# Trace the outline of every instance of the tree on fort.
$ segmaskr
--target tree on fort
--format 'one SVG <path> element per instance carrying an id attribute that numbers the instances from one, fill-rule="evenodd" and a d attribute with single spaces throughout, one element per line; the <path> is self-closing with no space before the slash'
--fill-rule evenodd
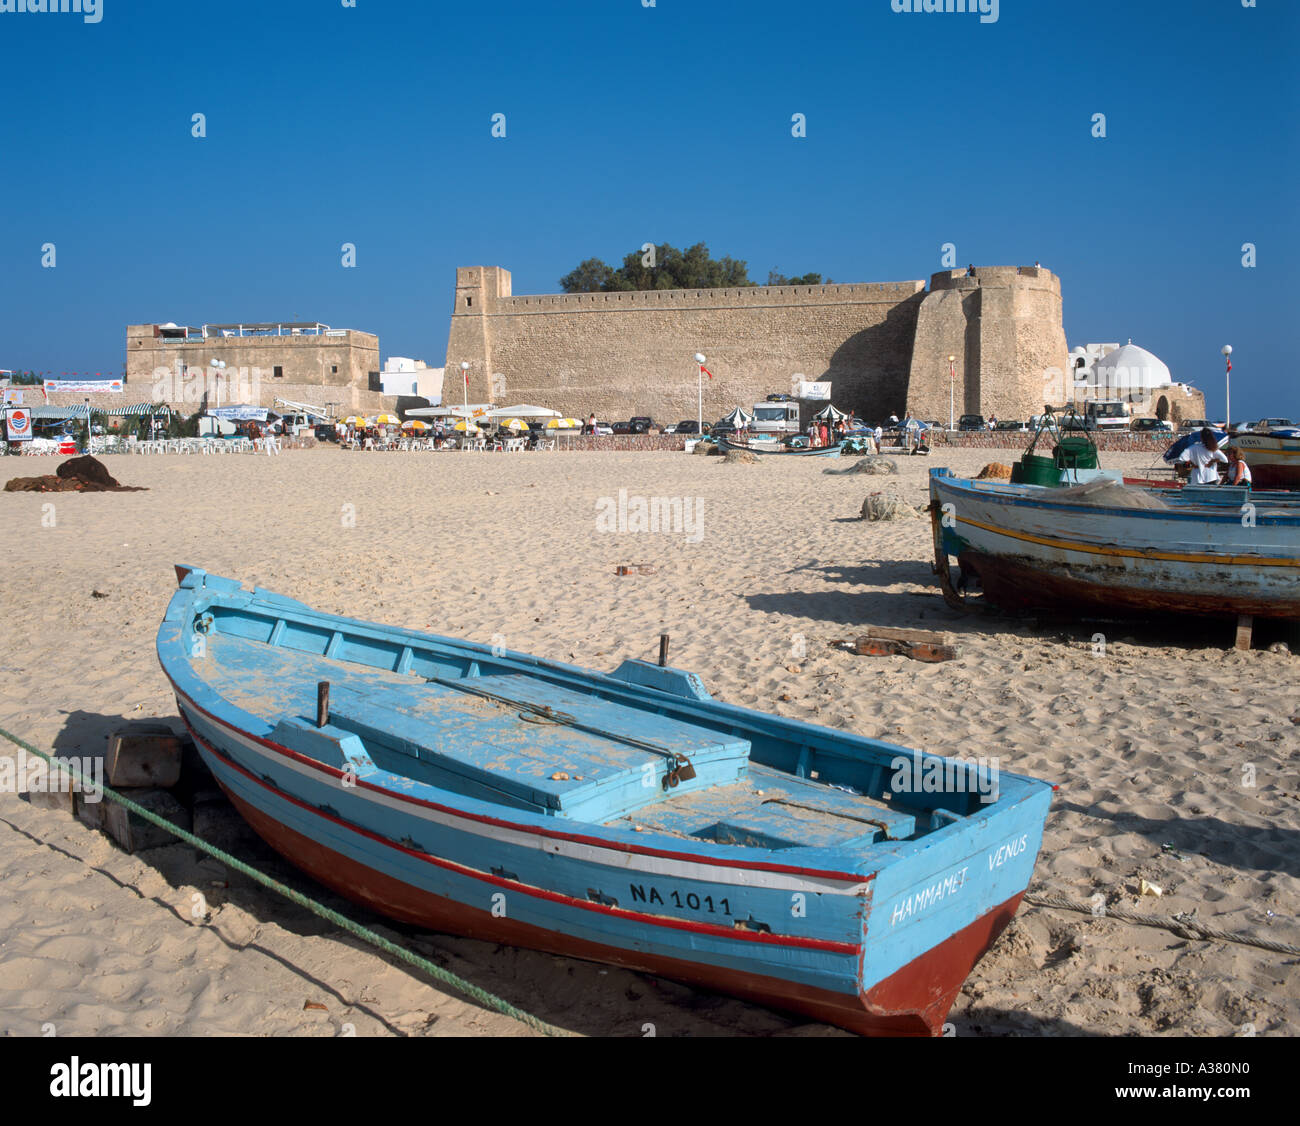
<path id="1" fill-rule="evenodd" d="M 751 287 L 758 284 L 748 278 L 747 262 L 729 257 L 713 258 L 705 243 L 698 243 L 682 251 L 666 243 L 654 246 L 653 251 L 638 249 L 627 254 L 617 269 L 598 259 L 587 259 L 560 280 L 561 289 L 567 293 Z M 783 279 L 771 284 L 819 284 L 820 276 L 811 274 L 802 279 Z"/>
<path id="2" fill-rule="evenodd" d="M 789 277 L 776 271 L 769 271 L 768 279 L 765 285 L 772 286 L 813 286 L 827 284 L 834 284 L 832 279 L 828 277 L 824 279 L 820 273 L 810 273 L 800 276 Z"/>

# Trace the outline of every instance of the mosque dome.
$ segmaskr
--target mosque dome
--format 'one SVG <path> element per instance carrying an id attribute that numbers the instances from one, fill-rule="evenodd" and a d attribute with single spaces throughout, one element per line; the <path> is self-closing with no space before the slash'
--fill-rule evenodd
<path id="1" fill-rule="evenodd" d="M 1130 342 L 1101 358 L 1096 364 L 1094 370 L 1094 382 L 1098 387 L 1116 392 L 1133 391 L 1144 391 L 1173 384 L 1173 380 L 1169 368 L 1151 352 Z"/>

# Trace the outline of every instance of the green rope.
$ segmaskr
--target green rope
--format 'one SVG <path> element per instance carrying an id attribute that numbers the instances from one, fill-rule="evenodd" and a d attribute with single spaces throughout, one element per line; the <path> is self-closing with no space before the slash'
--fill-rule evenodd
<path id="1" fill-rule="evenodd" d="M 502 1013 L 545 1035 L 566 1036 L 571 1034 L 549 1024 L 413 952 L 402 947 L 315 900 L 272 878 L 105 785 L 102 794 L 138 816 L 162 828 L 179 839 L 211 855 L 221 862 L 371 945 L 421 970 L 429 976 L 487 1007 Z M 84 786 L 89 781 L 82 776 L 80 770 L 66 760 L 58 759 L 41 751 L 1 727 L 0 735 L 16 745 L 65 771 Z"/>

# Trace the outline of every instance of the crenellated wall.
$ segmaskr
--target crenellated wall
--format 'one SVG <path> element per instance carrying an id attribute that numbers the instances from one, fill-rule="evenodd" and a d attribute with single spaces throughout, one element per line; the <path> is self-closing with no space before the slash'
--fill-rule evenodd
<path id="1" fill-rule="evenodd" d="M 1059 281 L 1047 269 L 995 267 L 933 275 L 929 293 L 921 281 L 885 283 L 514 296 L 508 270 L 481 266 L 458 269 L 446 361 L 449 372 L 469 362 L 469 398 L 474 401 L 531 402 L 610 421 L 646 413 L 662 424 L 696 416 L 697 380 L 693 354 L 703 352 L 714 378 L 705 382 L 705 419 L 712 420 L 739 404 L 748 406 L 773 392 L 790 392 L 793 375 L 833 383 L 835 404 L 870 419 L 910 410 L 927 418 L 948 418 L 948 354 L 959 356 L 957 413 L 1035 414 L 1043 406 L 1043 368 L 1067 364 Z"/>
<path id="2" fill-rule="evenodd" d="M 615 420 L 642 413 L 664 424 L 696 416 L 697 376 L 693 355 L 703 351 L 714 378 L 704 380 L 705 419 L 712 421 L 738 404 L 750 405 L 773 392 L 790 392 L 792 375 L 835 383 L 836 402 L 865 411 L 869 405 L 902 403 L 905 399 L 917 313 L 924 295 L 924 282 L 513 296 L 508 272 L 495 266 L 459 269 L 446 361 L 449 374 L 468 360 L 470 401 L 533 402 L 583 416 L 593 411 L 602 419 Z"/>

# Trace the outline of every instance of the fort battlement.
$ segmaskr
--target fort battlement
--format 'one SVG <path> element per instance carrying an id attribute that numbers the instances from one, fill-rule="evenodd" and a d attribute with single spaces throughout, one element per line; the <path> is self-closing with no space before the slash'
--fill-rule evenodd
<path id="1" fill-rule="evenodd" d="M 869 418 L 912 410 L 930 417 L 948 417 L 948 354 L 959 356 L 956 413 L 1031 414 L 1042 406 L 1042 366 L 1066 365 L 1059 278 L 1038 267 L 987 267 L 932 275 L 929 290 L 923 281 L 515 296 L 508 270 L 477 265 L 458 269 L 446 360 L 449 369 L 469 362 L 469 396 L 478 401 L 528 401 L 612 420 L 647 413 L 663 424 L 694 416 L 697 382 L 693 354 L 703 351 L 715 378 L 705 381 L 705 417 L 710 421 L 738 404 L 751 404 L 772 392 L 790 390 L 793 376 L 834 383 L 835 404 Z"/>

